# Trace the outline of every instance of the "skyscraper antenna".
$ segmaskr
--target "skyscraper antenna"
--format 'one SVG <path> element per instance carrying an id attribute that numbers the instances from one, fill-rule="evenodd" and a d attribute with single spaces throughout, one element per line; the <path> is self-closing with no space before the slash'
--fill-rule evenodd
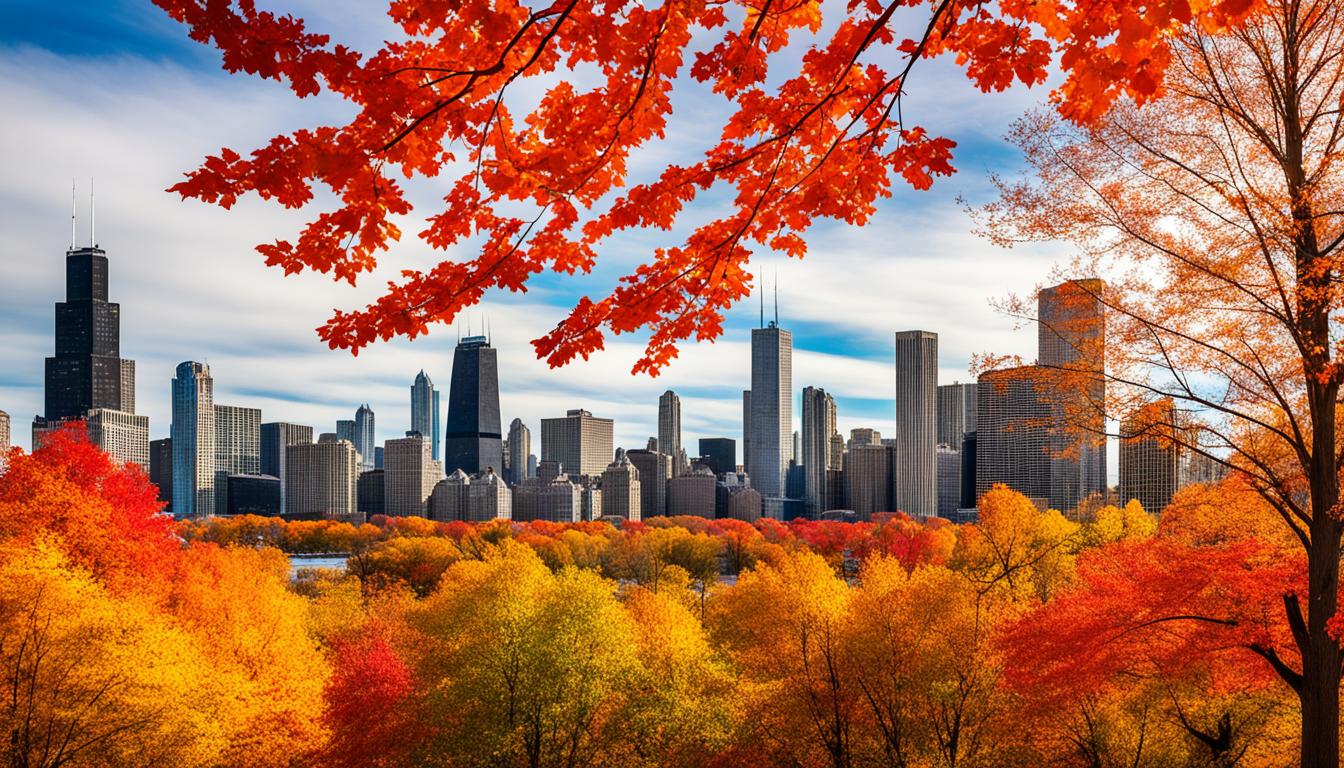
<path id="1" fill-rule="evenodd" d="M 764 308 L 763 281 L 759 275 L 757 275 L 757 290 L 760 302 L 760 327 L 764 329 Z"/>
<path id="2" fill-rule="evenodd" d="M 76 246 L 76 182 L 72 177 L 71 200 L 71 229 L 70 250 L 73 251 Z"/>
<path id="3" fill-rule="evenodd" d="M 95 208 L 94 179 L 91 175 L 90 184 L 90 248 L 96 247 L 95 221 Z"/>
<path id="4" fill-rule="evenodd" d="M 775 326 L 778 327 L 778 322 L 779 318 L 778 313 L 778 284 L 777 269 L 775 274 L 774 295 L 774 318 Z"/>

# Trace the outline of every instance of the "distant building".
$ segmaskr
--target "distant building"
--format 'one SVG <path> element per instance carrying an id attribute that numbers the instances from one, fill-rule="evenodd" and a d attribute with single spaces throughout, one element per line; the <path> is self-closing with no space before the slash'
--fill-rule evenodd
<path id="1" fill-rule="evenodd" d="M 417 434 L 408 437 L 386 441 L 384 459 L 385 497 L 385 514 L 392 516 L 428 516 L 427 504 L 434 487 L 443 475 L 440 463 L 433 459 L 429 440 Z"/>
<path id="2" fill-rule="evenodd" d="M 1028 497 L 1049 497 L 1051 486 L 1051 432 L 1053 412 L 1042 391 L 1048 384 L 1041 370 L 1033 365 L 985 372 L 978 378 L 975 492 L 977 500 L 995 484 L 1004 483 Z"/>
<path id="3" fill-rule="evenodd" d="M 642 515 L 640 471 L 624 456 L 620 461 L 611 463 L 602 474 L 601 516 L 618 517 L 633 521 L 639 521 Z"/>
<path id="4" fill-rule="evenodd" d="M 366 519 L 376 515 L 385 515 L 385 488 L 384 469 L 373 469 L 360 472 L 358 477 L 356 490 L 357 498 L 356 506 L 358 513 Z"/>
<path id="5" fill-rule="evenodd" d="M 282 515 L 287 513 L 286 501 L 287 495 L 286 446 L 294 445 L 311 444 L 313 440 L 313 427 L 283 422 L 270 422 L 259 425 L 259 456 L 261 473 L 279 478 L 280 482 L 280 507 Z"/>
<path id="6" fill-rule="evenodd" d="M 893 478 L 896 508 L 910 515 L 922 518 L 934 516 L 937 510 L 937 466 L 936 462 L 938 342 L 937 334 L 928 331 L 916 330 L 895 333 L 895 391 L 896 459 Z"/>
<path id="7" fill-rule="evenodd" d="M 1068 281 L 1041 291 L 1038 298 L 1038 364 L 1050 381 L 1048 401 L 1051 409 L 1050 452 L 1051 476 L 1048 498 L 1053 508 L 1070 513 L 1082 502 L 1104 496 L 1107 490 L 1104 363 L 1105 335 L 1104 310 L 1101 300 L 1104 282 L 1095 278 Z"/>
<path id="8" fill-rule="evenodd" d="M 461 468 L 470 476 L 490 469 L 502 473 L 504 464 L 502 444 L 497 355 L 487 336 L 469 336 L 460 340 L 455 348 L 444 442 L 443 464 L 447 472 Z"/>
<path id="9" fill-rule="evenodd" d="M 977 383 L 954 383 L 937 387 L 937 442 L 958 450 L 965 434 L 976 430 L 976 401 Z"/>
<path id="10" fill-rule="evenodd" d="M 134 413 L 134 362 L 120 358 L 120 305 L 109 301 L 109 263 L 106 252 L 91 243 L 88 247 L 76 248 L 72 242 L 65 259 L 66 275 L 65 300 L 55 305 L 55 355 L 46 359 L 44 416 L 40 421 L 56 422 L 85 418 L 88 411 L 96 409 Z M 123 394 L 123 383 L 131 384 L 131 391 Z"/>
<path id="11" fill-rule="evenodd" d="M 736 471 L 736 441 L 731 438 L 700 438 L 698 444 L 700 459 L 708 466 L 715 475 Z"/>
<path id="12" fill-rule="evenodd" d="M 512 493 L 501 477 L 489 469 L 472 477 L 458 469 L 436 485 L 430 499 L 430 519 L 444 521 L 486 522 L 497 519 L 510 519 L 512 511 Z"/>
<path id="13" fill-rule="evenodd" d="M 960 452 L 961 468 L 961 499 L 958 510 L 972 509 L 976 506 L 977 500 L 977 431 L 970 431 L 964 435 Z"/>
<path id="14" fill-rule="evenodd" d="M 747 485 L 733 485 L 720 483 L 716 487 L 716 517 L 742 520 L 748 522 L 754 522 L 762 516 L 762 500 L 759 492 Z"/>
<path id="15" fill-rule="evenodd" d="M 337 440 L 345 440 L 354 444 L 355 442 L 355 422 L 352 420 L 336 420 L 336 430 L 335 434 Z"/>
<path id="16" fill-rule="evenodd" d="M 353 444 L 360 458 L 360 465 L 361 471 L 368 471 L 375 468 L 376 428 L 376 415 L 367 402 L 358 408 L 355 415 L 354 424 Z"/>
<path id="17" fill-rule="evenodd" d="M 850 432 L 850 437 L 849 446 L 860 445 L 882 445 L 883 443 L 880 432 L 874 429 L 868 428 L 853 428 Z"/>
<path id="18" fill-rule="evenodd" d="M 668 456 L 673 462 L 672 472 L 674 476 L 681 474 L 683 469 L 680 465 L 681 437 L 681 405 L 679 396 L 673 391 L 669 389 L 660 396 L 658 411 L 658 451 Z"/>
<path id="19" fill-rule="evenodd" d="M 336 432 L 325 432 L 318 434 L 317 443 L 322 444 L 330 444 L 338 442 L 340 440 Z"/>
<path id="20" fill-rule="evenodd" d="M 543 419 L 541 423 L 541 458 L 543 462 L 550 461 L 558 462 L 564 472 L 577 476 L 596 477 L 601 475 L 614 456 L 614 424 L 613 420 L 593 417 L 590 412 L 580 409 L 568 410 L 565 417 Z"/>
<path id="21" fill-rule="evenodd" d="M 747 465 L 755 488 L 765 497 L 781 497 L 785 494 L 786 474 L 792 456 L 792 333 L 778 327 L 777 322 L 771 321 L 767 327 L 752 329 L 751 369 L 752 381 L 750 400 L 750 441 Z"/>
<path id="22" fill-rule="evenodd" d="M 535 467 L 531 461 L 531 437 L 530 430 L 520 419 L 516 418 L 510 424 L 508 440 L 508 460 L 507 464 L 509 471 L 504 478 L 511 484 L 516 484 L 535 475 Z"/>
<path id="23" fill-rule="evenodd" d="M 863 520 L 869 519 L 873 514 L 896 511 L 894 495 L 892 466 L 895 456 L 895 450 L 889 446 L 866 444 L 855 444 L 847 451 L 844 461 L 845 496 L 848 509 L 852 510 Z"/>
<path id="24" fill-rule="evenodd" d="M 1135 411 L 1121 421 L 1119 452 L 1119 503 L 1125 503 L 1136 498 L 1147 512 L 1158 516 L 1164 511 L 1177 491 L 1189 484 L 1215 482 L 1222 477 L 1221 465 L 1200 448 L 1200 433 L 1187 413 L 1176 408 L 1173 398 L 1164 398 Z"/>
<path id="25" fill-rule="evenodd" d="M 638 471 L 640 480 L 641 498 L 641 518 L 665 516 L 667 512 L 667 485 L 672 476 L 672 461 L 666 454 L 648 450 L 631 450 L 626 453 L 626 458 Z"/>
<path id="26" fill-rule="evenodd" d="M 165 503 L 165 511 L 172 514 L 172 474 L 173 462 L 171 438 L 164 438 L 150 442 L 150 459 L 149 472 L 150 480 L 158 489 L 158 500 Z"/>
<path id="27" fill-rule="evenodd" d="M 799 460 L 803 475 L 803 498 L 805 515 L 816 520 L 826 508 L 829 497 L 827 482 L 827 473 L 834 463 L 831 454 L 836 428 L 837 413 L 835 399 L 821 388 L 805 387 L 802 392 L 800 445 L 801 453 Z"/>
<path id="28" fill-rule="evenodd" d="M 232 474 L 225 477 L 228 502 L 226 513 L 230 515 L 243 515 L 278 516 L 280 512 L 280 479 L 272 476 L 255 474 Z"/>
<path id="29" fill-rule="evenodd" d="M 744 390 L 742 394 L 743 414 L 743 442 L 742 465 L 748 474 L 751 472 L 750 462 L 751 452 L 751 394 L 750 390 Z"/>
<path id="30" fill-rule="evenodd" d="M 285 463 L 287 496 L 285 517 L 298 519 L 330 519 L 348 521 L 357 519 L 357 487 L 358 467 L 353 444 L 346 441 L 287 445 Z"/>
<path id="31" fill-rule="evenodd" d="M 696 516 L 710 518 L 716 515 L 717 497 L 716 491 L 717 483 L 715 476 L 706 471 L 687 474 L 673 478 L 668 483 L 668 515 L 673 516 Z"/>
<path id="32" fill-rule="evenodd" d="M 208 365 L 191 361 L 178 364 L 172 386 L 172 417 L 171 432 L 173 455 L 173 512 L 175 517 L 189 517 L 210 515 L 216 511 L 215 490 L 216 467 L 215 454 L 215 410 L 213 400 L 213 383 Z"/>
<path id="33" fill-rule="evenodd" d="M 260 473 L 260 433 L 261 413 L 260 409 L 221 405 L 215 405 L 215 444 L 216 500 L 215 513 L 226 514 L 228 507 L 226 478 L 231 475 L 256 475 Z"/>
<path id="34" fill-rule="evenodd" d="M 89 440 L 121 465 L 135 464 L 147 469 L 149 465 L 149 417 L 116 410 L 98 408 L 89 410 L 85 418 Z"/>
<path id="35" fill-rule="evenodd" d="M 949 519 L 955 517 L 956 510 L 961 508 L 961 453 L 945 445 L 939 445 L 936 452 L 937 470 L 937 516 Z"/>
<path id="36" fill-rule="evenodd" d="M 8 452 L 11 447 L 11 419 L 7 412 L 0 410 L 0 473 L 6 469 Z"/>
<path id="37" fill-rule="evenodd" d="M 547 480 L 536 479 L 520 484 L 513 489 L 513 520 L 521 522 L 540 520 L 555 522 L 579 522 L 582 518 L 582 489 L 565 475 L 561 474 Z"/>
<path id="38" fill-rule="evenodd" d="M 440 459 L 440 419 L 439 394 L 435 389 L 432 381 L 422 369 L 417 375 L 411 389 L 411 430 L 423 436 L 431 445 L 431 459 Z"/>

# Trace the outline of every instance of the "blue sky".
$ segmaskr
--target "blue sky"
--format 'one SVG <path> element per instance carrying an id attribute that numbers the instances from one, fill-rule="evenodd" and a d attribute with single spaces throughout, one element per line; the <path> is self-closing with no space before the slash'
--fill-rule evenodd
<path id="1" fill-rule="evenodd" d="M 379 440 L 399 435 L 409 422 L 409 385 L 420 368 L 446 388 L 456 330 L 444 327 L 415 342 L 396 341 L 354 357 L 325 349 L 313 331 L 335 307 L 360 307 L 402 266 L 428 264 L 442 257 L 409 236 L 359 288 L 334 285 L 320 275 L 285 276 L 263 266 L 252 245 L 292 234 L 306 217 L 248 199 L 229 213 L 162 191 L 221 145 L 246 152 L 277 133 L 338 118 L 344 105 L 320 98 L 300 102 L 275 83 L 221 73 L 215 53 L 188 40 L 183 30 L 147 1 L 51 2 L 0 0 L 0 146 L 5 147 L 0 189 L 0 407 L 13 416 L 16 444 L 28 446 L 28 421 L 41 410 L 43 357 L 51 353 L 52 304 L 61 298 L 64 248 L 69 244 L 70 179 L 79 185 L 80 244 L 86 241 L 88 178 L 97 178 L 97 239 L 113 261 L 112 298 L 122 304 L 122 354 L 138 361 L 138 411 L 150 416 L 153 437 L 168 434 L 171 369 L 183 359 L 207 360 L 213 369 L 217 402 L 261 407 L 264 420 L 295 420 L 328 431 L 365 401 L 377 411 Z M 820 386 L 837 395 L 841 430 L 870 425 L 890 435 L 893 428 L 893 331 L 920 328 L 940 333 L 940 381 L 967 380 L 970 355 L 990 351 L 1034 357 L 1035 333 L 991 308 L 991 301 L 1041 285 L 1067 253 L 1062 247 L 997 248 L 976 236 L 958 198 L 979 204 L 991 199 L 990 173 L 1014 174 L 1020 157 L 1000 139 L 1013 119 L 1045 98 L 1043 89 L 979 95 L 949 61 L 921 63 L 905 105 L 906 116 L 958 141 L 957 174 L 924 193 L 901 188 L 865 229 L 830 223 L 809 232 L 810 255 L 802 262 L 759 253 L 755 269 L 779 289 L 780 322 L 795 335 L 794 387 Z M 537 433 L 540 419 L 577 406 L 616 420 L 617 445 L 640 446 L 656 429 L 656 396 L 668 387 L 683 394 L 683 442 L 714 436 L 740 437 L 740 391 L 749 385 L 749 331 L 759 317 L 755 300 L 729 314 L 726 335 L 714 344 L 690 345 L 659 379 L 629 376 L 642 344 L 638 337 L 609 338 L 608 351 L 554 372 L 533 358 L 528 340 L 542 334 L 582 294 L 604 295 L 616 278 L 666 240 L 663 232 L 622 235 L 609 245 L 595 274 L 578 278 L 547 277 L 526 295 L 491 295 L 471 321 L 489 320 L 500 356 L 503 419 L 522 418 Z M 378 2 L 359 0 L 263 0 L 262 6 L 306 17 L 313 28 L 359 46 L 371 46 L 389 31 Z M 671 129 L 657 154 L 699 153 L 705 124 L 724 105 L 689 86 L 677 96 Z M 413 233 L 442 189 L 420 181 L 411 192 L 423 205 L 402 228 Z"/>

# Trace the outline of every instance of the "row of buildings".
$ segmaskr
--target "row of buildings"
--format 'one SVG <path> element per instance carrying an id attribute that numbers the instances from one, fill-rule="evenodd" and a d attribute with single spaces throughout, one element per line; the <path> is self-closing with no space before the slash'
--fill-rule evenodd
<path id="1" fill-rule="evenodd" d="M 33 444 L 71 420 L 85 423 L 90 439 L 120 461 L 145 465 L 174 516 L 247 513 L 351 519 L 370 514 L 423 515 L 441 519 L 630 519 L 663 514 L 792 517 L 852 519 L 898 510 L 914 516 L 969 517 L 980 494 L 996 483 L 1006 483 L 1049 507 L 1071 512 L 1108 496 L 1104 376 L 1105 332 L 1098 280 L 1070 281 L 1040 292 L 1037 363 L 985 373 L 974 383 L 938 384 L 938 336 L 925 329 L 894 334 L 895 434 L 885 440 L 874 429 L 853 429 L 847 441 L 838 433 L 836 400 L 821 387 L 801 390 L 799 428 L 794 430 L 793 338 L 774 318 L 751 333 L 751 388 L 743 392 L 742 464 L 733 438 L 702 438 L 693 458 L 681 443 L 681 399 L 669 389 L 658 400 L 657 435 L 636 451 L 615 448 L 613 422 L 579 408 L 541 422 L 538 460 L 529 428 L 517 418 L 501 433 L 497 356 L 488 336 L 461 337 L 455 349 L 446 420 L 441 424 L 440 393 L 424 370 L 412 382 L 406 435 L 376 445 L 376 416 L 366 403 L 328 433 L 290 422 L 263 422 L 261 409 L 216 403 L 209 365 L 189 360 L 177 366 L 173 380 L 170 437 L 150 442 L 148 418 L 135 414 L 135 363 L 120 357 L 119 305 L 109 300 L 107 254 L 95 245 L 75 248 L 66 253 L 66 299 L 55 306 L 55 354 L 46 360 L 44 414 L 33 421 Z M 1173 406 L 1158 404 L 1142 422 L 1126 419 L 1120 454 L 1120 495 L 1159 511 L 1182 484 L 1213 478 L 1215 463 L 1165 437 L 1180 419 Z M 0 413 L 0 445 L 8 445 L 8 417 Z"/>

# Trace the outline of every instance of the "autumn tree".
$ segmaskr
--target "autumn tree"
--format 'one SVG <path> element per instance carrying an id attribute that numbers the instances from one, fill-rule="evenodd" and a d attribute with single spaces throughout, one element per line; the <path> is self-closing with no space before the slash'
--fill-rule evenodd
<path id="1" fill-rule="evenodd" d="M 1272 0 L 1265 11 L 1234 30 L 1215 32 L 1198 23 L 1183 24 L 1171 38 L 1165 96 L 1140 108 L 1123 100 L 1086 130 L 1039 112 L 1024 119 L 1011 136 L 1026 154 L 1030 177 L 1004 184 L 1001 200 L 987 210 L 987 229 L 997 240 L 1046 239 L 1072 242 L 1081 252 L 1072 272 L 1102 277 L 1106 287 L 1090 292 L 1107 310 L 1108 407 L 1120 418 L 1164 397 L 1176 404 L 1162 421 L 1166 442 L 1224 464 L 1271 505 L 1306 556 L 1305 592 L 1284 591 L 1282 605 L 1302 664 L 1283 677 L 1299 696 L 1302 713 L 1302 766 L 1335 766 L 1339 751 L 1340 642 L 1328 628 L 1337 611 L 1341 528 L 1339 481 L 1341 443 L 1338 436 L 1340 364 L 1338 262 L 1344 242 L 1344 176 L 1341 172 L 1344 83 L 1344 6 L 1327 0 Z"/>

